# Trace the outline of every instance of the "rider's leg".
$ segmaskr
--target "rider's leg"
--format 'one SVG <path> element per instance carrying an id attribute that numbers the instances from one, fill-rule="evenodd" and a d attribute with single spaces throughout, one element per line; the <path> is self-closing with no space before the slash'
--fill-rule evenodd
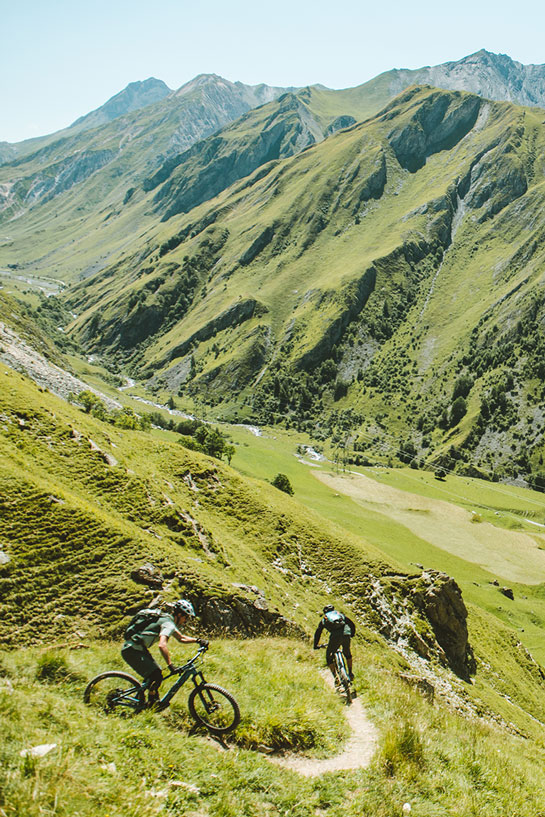
<path id="1" fill-rule="evenodd" d="M 334 655 L 340 644 L 340 639 L 337 635 L 332 633 L 330 636 L 326 651 L 326 661 L 328 666 L 335 681 L 337 681 L 337 677 L 334 660 Z"/>
<path id="2" fill-rule="evenodd" d="M 346 659 L 350 680 L 353 680 L 352 662 L 351 645 L 351 640 L 350 636 L 343 636 L 342 644 L 343 648 L 343 652 Z"/>
<path id="3" fill-rule="evenodd" d="M 159 701 L 159 688 L 162 682 L 162 673 L 158 665 L 157 668 L 143 680 L 148 681 L 148 704 L 151 706 Z"/>
<path id="4" fill-rule="evenodd" d="M 148 701 L 150 705 L 159 699 L 159 687 L 162 681 L 162 674 L 159 666 L 149 651 L 146 649 L 139 650 L 132 647 L 128 647 L 123 649 L 121 653 L 123 658 L 130 667 L 143 677 L 148 686 Z"/>

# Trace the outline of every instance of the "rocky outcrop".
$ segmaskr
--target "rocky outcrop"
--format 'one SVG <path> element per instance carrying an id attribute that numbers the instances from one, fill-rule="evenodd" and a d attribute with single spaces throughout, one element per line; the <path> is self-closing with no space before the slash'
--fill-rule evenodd
<path id="1" fill-rule="evenodd" d="M 198 621 L 195 626 L 210 635 L 221 636 L 235 636 L 252 637 L 263 635 L 308 639 L 308 635 L 299 625 L 283 616 L 277 609 L 271 609 L 263 591 L 252 585 L 234 584 L 239 593 L 231 593 L 224 587 L 211 587 L 208 592 L 186 575 L 177 576 L 181 588 L 180 595 L 190 600 L 195 610 Z M 154 606 L 163 604 L 163 595 L 156 595 L 151 602 L 147 599 L 146 606 Z"/>
<path id="2" fill-rule="evenodd" d="M 266 307 L 253 298 L 247 298 L 237 301 L 215 318 L 207 323 L 190 336 L 187 340 L 177 346 L 169 353 L 168 360 L 161 361 L 161 366 L 167 362 L 185 356 L 195 343 L 207 340 L 218 332 L 230 327 L 237 326 L 255 316 L 261 316 L 268 311 Z"/>
<path id="3" fill-rule="evenodd" d="M 349 115 L 341 115 L 334 119 L 328 126 L 325 131 L 325 136 L 328 136 L 340 130 L 348 128 L 356 124 L 356 120 L 353 116 Z"/>
<path id="4" fill-rule="evenodd" d="M 135 582 L 146 586 L 153 589 L 163 589 L 164 578 L 160 570 L 150 563 L 147 563 L 133 569 L 130 574 L 131 579 Z"/>
<path id="5" fill-rule="evenodd" d="M 412 173 L 424 166 L 427 157 L 442 150 L 451 149 L 472 129 L 476 122 L 483 101 L 478 97 L 457 93 L 447 94 L 436 91 L 422 104 L 418 105 L 408 122 L 394 127 L 388 135 L 388 141 L 393 150 L 400 165 Z M 420 93 L 420 89 L 412 89 L 397 99 L 381 118 L 388 120 L 396 108 L 409 102 L 413 94 Z"/>
<path id="6" fill-rule="evenodd" d="M 238 596 L 231 596 L 222 598 L 194 599 L 196 612 L 207 631 L 229 635 L 240 634 L 247 636 L 270 635 L 308 638 L 307 634 L 296 624 L 283 616 L 276 610 L 270 610 L 263 596 L 259 596 L 254 600 Z"/>
<path id="7" fill-rule="evenodd" d="M 342 298 L 337 292 L 333 297 L 339 302 L 344 302 L 345 306 L 340 313 L 326 328 L 322 336 L 312 349 L 302 355 L 295 365 L 299 369 L 306 371 L 315 366 L 329 355 L 334 344 L 338 342 L 349 323 L 359 315 L 375 287 L 376 281 L 376 269 L 372 266 L 356 281 L 351 283 L 346 287 Z"/>
<path id="8" fill-rule="evenodd" d="M 374 579 L 366 590 L 365 595 L 372 612 L 368 614 L 372 625 L 391 643 L 404 654 L 411 651 L 427 661 L 434 661 L 450 669 L 463 680 L 469 680 L 476 667 L 474 656 L 468 640 L 467 613 L 460 589 L 456 582 L 446 574 L 429 570 L 418 576 L 392 575 Z"/>
<path id="9" fill-rule="evenodd" d="M 453 578 L 444 573 L 429 570 L 423 573 L 419 581 L 411 592 L 416 606 L 427 618 L 452 670 L 463 679 L 468 680 L 471 673 L 475 672 L 475 662 L 471 648 L 468 642 L 467 613 L 460 588 Z"/>
<path id="10" fill-rule="evenodd" d="M 89 150 L 74 154 L 59 162 L 48 167 L 46 171 L 38 173 L 32 176 L 16 180 L 14 186 L 14 194 L 21 194 L 21 199 L 25 205 L 32 205 L 38 202 L 45 203 L 60 194 L 85 181 L 94 173 L 110 163 L 115 156 L 115 152 L 110 150 Z"/>
<path id="11" fill-rule="evenodd" d="M 267 226 L 252 243 L 248 249 L 243 253 L 238 262 L 243 266 L 250 264 L 257 256 L 271 241 L 274 236 L 274 226 Z"/>
<path id="12" fill-rule="evenodd" d="M 389 72 L 390 80 L 390 94 L 394 96 L 408 86 L 415 84 L 428 84 L 438 88 L 467 91 L 489 99 L 512 102 L 524 105 L 545 107 L 545 65 L 524 65 L 503 54 L 495 54 L 482 49 L 459 60 L 413 70 L 399 69 Z"/>

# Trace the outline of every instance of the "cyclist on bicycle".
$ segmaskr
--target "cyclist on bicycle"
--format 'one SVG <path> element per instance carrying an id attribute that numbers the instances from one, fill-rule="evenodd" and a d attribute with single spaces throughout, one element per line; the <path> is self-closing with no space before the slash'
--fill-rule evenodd
<path id="1" fill-rule="evenodd" d="M 329 632 L 329 641 L 326 650 L 326 661 L 333 676 L 335 679 L 334 660 L 334 654 L 341 645 L 347 664 L 349 672 L 350 680 L 354 678 L 352 670 L 351 638 L 355 635 L 356 629 L 354 622 L 345 615 L 336 610 L 333 605 L 329 604 L 323 608 L 323 616 L 319 623 L 314 636 L 314 649 L 319 649 L 319 645 L 320 639 L 323 629 Z"/>
<path id="2" fill-rule="evenodd" d="M 195 617 L 193 605 L 188 600 L 182 599 L 175 602 L 170 606 L 171 612 L 156 610 L 141 610 L 138 615 L 142 622 L 141 627 L 129 625 L 121 655 L 126 663 L 149 683 L 148 690 L 148 705 L 151 706 L 159 700 L 159 688 L 163 680 L 162 671 L 148 649 L 157 641 L 159 650 L 165 661 L 169 670 L 173 670 L 167 643 L 170 636 L 174 636 L 180 643 L 198 643 L 202 645 L 209 643 L 201 639 L 182 634 L 180 630 L 187 622 L 190 617 Z"/>

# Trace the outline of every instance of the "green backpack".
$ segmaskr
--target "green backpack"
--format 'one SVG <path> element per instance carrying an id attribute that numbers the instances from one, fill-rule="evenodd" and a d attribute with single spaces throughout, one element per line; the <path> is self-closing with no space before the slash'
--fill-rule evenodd
<path id="1" fill-rule="evenodd" d="M 140 634 L 144 632 L 151 623 L 155 623 L 163 613 L 160 609 L 152 608 L 146 608 L 139 611 L 135 614 L 126 628 L 124 634 L 125 640 L 130 640 L 138 642 Z"/>

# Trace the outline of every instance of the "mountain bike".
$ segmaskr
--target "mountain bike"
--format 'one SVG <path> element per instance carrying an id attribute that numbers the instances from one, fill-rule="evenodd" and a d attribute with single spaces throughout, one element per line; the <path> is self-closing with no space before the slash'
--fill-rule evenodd
<path id="1" fill-rule="evenodd" d="M 338 688 L 343 690 L 346 700 L 347 705 L 349 705 L 354 697 L 356 697 L 352 689 L 349 671 L 347 666 L 346 659 L 341 646 L 339 646 L 333 656 L 333 666 L 335 678 L 335 686 Z M 327 649 L 327 645 L 320 645 L 320 649 Z"/>
<path id="2" fill-rule="evenodd" d="M 188 709 L 194 720 L 214 734 L 225 734 L 235 729 L 240 721 L 240 710 L 237 702 L 231 694 L 220 686 L 206 682 L 202 672 L 198 665 L 209 645 L 202 645 L 194 657 L 182 666 L 173 668 L 164 680 L 178 674 L 178 679 L 157 702 L 152 705 L 155 712 L 168 708 L 172 699 L 189 678 L 193 679 L 194 687 L 188 697 Z M 116 671 L 109 671 L 100 674 L 91 680 L 84 691 L 84 702 L 100 709 L 107 714 L 116 711 L 121 714 L 137 713 L 147 708 L 146 693 L 149 683 L 145 681 L 141 683 L 128 673 Z"/>

